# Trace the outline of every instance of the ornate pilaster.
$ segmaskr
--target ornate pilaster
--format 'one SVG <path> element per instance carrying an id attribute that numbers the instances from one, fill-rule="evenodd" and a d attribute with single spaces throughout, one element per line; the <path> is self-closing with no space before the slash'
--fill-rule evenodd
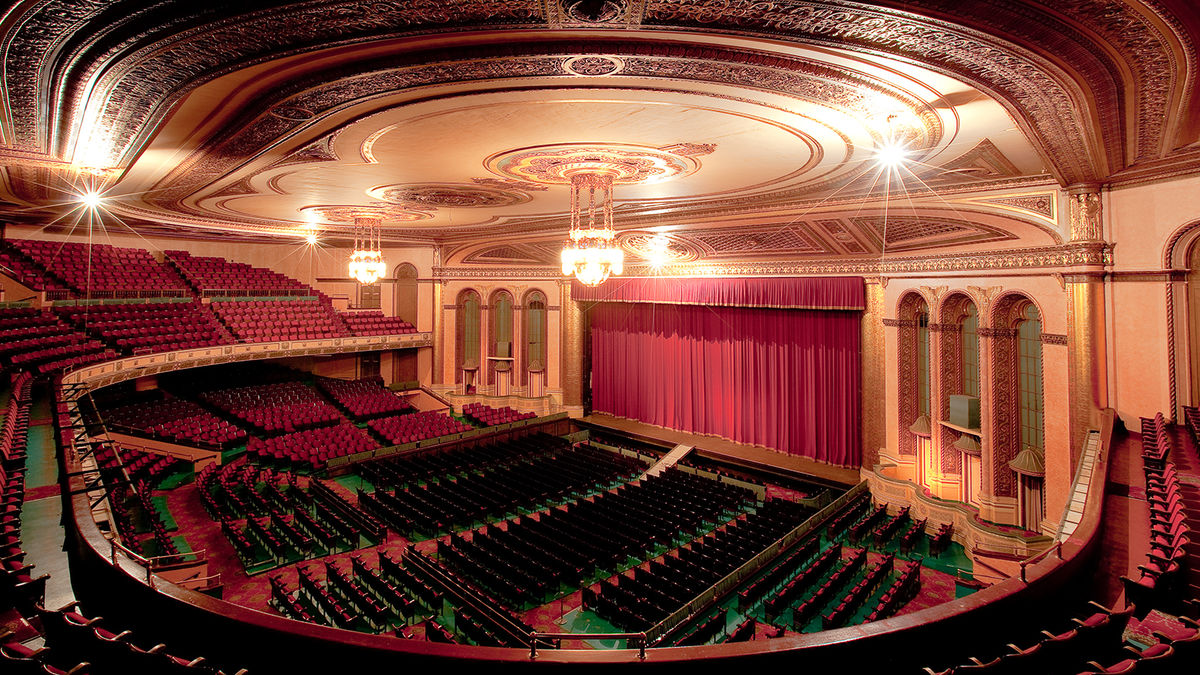
<path id="1" fill-rule="evenodd" d="M 879 450 L 886 445 L 886 399 L 876 393 L 886 391 L 886 370 L 887 364 L 883 326 L 888 320 L 883 318 L 885 298 L 883 286 L 879 278 L 867 278 L 866 283 L 866 306 L 861 323 L 861 361 L 862 466 L 872 468 L 878 461 Z"/>
<path id="2" fill-rule="evenodd" d="M 1063 277 L 1068 295 L 1068 323 L 1067 340 L 1069 377 L 1071 470 L 1077 465 L 1086 431 L 1099 423 L 1099 410 L 1108 406 L 1104 278 L 1108 261 L 1103 258 L 1090 264 L 1079 264 L 1065 271 Z M 1103 226 L 1102 197 L 1097 185 L 1083 185 L 1070 190 L 1070 222 L 1072 242 L 1103 242 Z"/>
<path id="3" fill-rule="evenodd" d="M 432 337 L 433 335 L 431 385 L 441 385 L 443 381 L 443 372 L 445 365 L 446 352 L 444 346 L 444 332 L 443 281 L 437 280 L 432 284 L 433 292 L 432 306 L 433 310 L 433 322 Z"/>
<path id="4" fill-rule="evenodd" d="M 561 365 L 563 397 L 563 405 L 569 413 L 578 415 L 583 413 L 583 388 L 584 376 L 583 369 L 584 329 L 584 313 L 578 302 L 571 298 L 571 283 L 566 281 L 561 283 L 562 331 Z"/>

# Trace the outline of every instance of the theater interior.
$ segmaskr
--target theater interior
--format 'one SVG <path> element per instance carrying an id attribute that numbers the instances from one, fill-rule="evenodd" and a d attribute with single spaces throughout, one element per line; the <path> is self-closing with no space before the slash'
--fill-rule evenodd
<path id="1" fill-rule="evenodd" d="M 0 12 L 0 673 L 414 672 L 435 667 L 680 671 L 693 667 L 812 668 L 814 672 L 977 673 L 1177 673 L 1200 657 L 1200 462 L 1200 7 L 1192 0 L 241 0 L 15 0 Z"/>

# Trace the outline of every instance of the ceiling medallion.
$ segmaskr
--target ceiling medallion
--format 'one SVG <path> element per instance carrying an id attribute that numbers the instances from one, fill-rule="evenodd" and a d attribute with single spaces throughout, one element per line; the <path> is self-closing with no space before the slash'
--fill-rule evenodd
<path id="1" fill-rule="evenodd" d="M 427 184 L 400 184 L 375 187 L 367 191 L 368 195 L 377 199 L 407 207 L 428 208 L 432 209 L 445 208 L 488 208 L 512 206 L 530 201 L 531 196 L 523 191 L 512 189 L 504 189 L 485 185 L 425 183 Z"/>
<path id="2" fill-rule="evenodd" d="M 645 184 L 661 182 L 693 174 L 700 166 L 697 156 L 696 147 L 711 147 L 698 144 L 680 144 L 686 148 L 687 154 L 671 151 L 665 148 L 629 144 L 577 143 L 564 143 L 516 149 L 498 153 L 485 160 L 485 166 L 492 172 L 503 177 L 543 184 L 560 185 L 572 184 L 572 175 L 582 172 L 601 172 L 609 176 L 614 184 Z"/>
<path id="3" fill-rule="evenodd" d="M 624 62 L 620 59 L 614 57 L 590 55 L 570 58 L 563 63 L 563 70 L 569 74 L 588 77 L 598 77 L 614 75 L 624 69 Z"/>
<path id="4" fill-rule="evenodd" d="M 567 16 L 573 20 L 585 23 L 605 23 L 612 22 L 621 17 L 626 8 L 627 0 L 563 0 L 562 4 Z"/>
<path id="5" fill-rule="evenodd" d="M 408 222 L 430 219 L 433 215 L 427 212 L 403 208 L 398 206 L 362 205 L 320 205 L 304 207 L 300 210 L 306 221 L 342 224 L 353 224 L 357 218 L 373 218 L 383 223 Z"/>

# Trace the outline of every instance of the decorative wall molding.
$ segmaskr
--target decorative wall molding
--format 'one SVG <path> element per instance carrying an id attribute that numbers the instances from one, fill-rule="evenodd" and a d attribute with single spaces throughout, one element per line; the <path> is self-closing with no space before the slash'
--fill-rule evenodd
<path id="1" fill-rule="evenodd" d="M 892 318 L 886 318 L 886 317 L 881 320 L 883 325 L 891 327 L 916 327 L 916 320 L 911 320 Z"/>
<path id="2" fill-rule="evenodd" d="M 977 328 L 977 333 L 980 337 L 993 338 L 1015 338 L 1018 333 L 1017 329 L 1000 328 L 982 327 Z"/>
<path id="3" fill-rule="evenodd" d="M 1048 344 L 1066 346 L 1067 344 L 1067 335 L 1061 334 L 1041 333 L 1040 337 L 1042 344 Z"/>

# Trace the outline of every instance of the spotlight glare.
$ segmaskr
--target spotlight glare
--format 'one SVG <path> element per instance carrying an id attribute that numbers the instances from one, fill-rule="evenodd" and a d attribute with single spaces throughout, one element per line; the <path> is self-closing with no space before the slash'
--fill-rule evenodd
<path id="1" fill-rule="evenodd" d="M 315 245 L 317 242 L 317 234 L 310 232 L 305 237 L 306 242 L 310 245 Z"/>
<path id="2" fill-rule="evenodd" d="M 909 157 L 909 151 L 903 144 L 892 141 L 884 144 L 876 149 L 875 154 L 876 163 L 881 166 L 887 168 L 898 168 L 908 161 Z"/>
<path id="3" fill-rule="evenodd" d="M 103 198 L 99 193 L 92 191 L 81 194 L 78 201 L 87 208 L 92 209 L 96 209 L 100 207 L 103 201 Z"/>

